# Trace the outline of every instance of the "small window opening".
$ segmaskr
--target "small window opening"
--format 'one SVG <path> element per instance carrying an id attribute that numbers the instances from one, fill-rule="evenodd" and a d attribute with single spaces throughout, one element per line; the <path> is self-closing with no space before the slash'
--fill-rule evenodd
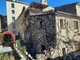
<path id="1" fill-rule="evenodd" d="M 45 49 L 46 51 L 45 45 L 41 45 L 41 50 L 43 53 Z"/>

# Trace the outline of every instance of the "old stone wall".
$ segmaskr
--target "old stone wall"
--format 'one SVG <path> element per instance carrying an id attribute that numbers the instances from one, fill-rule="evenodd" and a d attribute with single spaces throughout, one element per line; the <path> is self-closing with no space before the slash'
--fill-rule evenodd
<path id="1" fill-rule="evenodd" d="M 70 15 L 71 16 L 64 14 L 57 14 L 56 16 L 55 14 L 55 19 L 56 27 L 55 25 L 56 30 L 55 28 L 56 32 L 56 47 L 54 48 L 51 47 L 49 52 L 46 53 L 49 54 L 47 55 L 45 56 L 48 56 L 49 55 L 49 57 L 50 59 L 55 60 L 59 59 L 64 60 L 68 59 L 69 60 L 73 60 L 74 59 L 75 60 L 80 59 L 79 57 L 80 55 L 79 50 L 80 52 L 80 46 L 79 48 L 80 44 L 79 41 L 80 43 L 80 19 L 79 21 L 80 18 L 78 17 L 74 17 L 76 16 Z M 74 21 L 77 21 L 78 23 L 78 29 L 74 29 Z M 64 20 L 63 21 L 62 25 L 63 23 L 63 27 L 60 26 L 60 20 Z M 45 59 L 44 57 L 43 59 Z"/>
<path id="2" fill-rule="evenodd" d="M 40 59 L 38 58 L 43 57 L 45 52 L 44 51 L 46 50 L 48 54 L 45 56 L 49 56 L 47 57 L 45 58 L 49 58 L 48 57 L 54 59 L 56 57 L 60 57 L 64 55 L 64 56 L 68 54 L 69 53 L 73 52 L 79 49 L 80 33 L 80 17 L 74 16 L 75 15 L 60 14 L 55 14 L 55 15 L 51 13 L 49 14 L 45 13 L 47 14 L 43 14 L 35 15 L 37 14 L 33 15 L 29 15 L 31 16 L 27 15 L 25 18 L 25 21 L 23 18 L 24 23 L 22 24 L 25 26 L 24 29 L 25 27 L 24 31 L 26 39 L 27 42 L 29 46 L 28 47 L 28 48 L 32 55 L 33 54 L 40 54 L 42 55 L 37 55 L 37 59 Z M 74 29 L 74 22 L 77 21 L 78 23 L 78 28 L 76 29 Z M 62 22 L 63 27 L 61 27 L 60 19 L 61 20 L 63 20 L 63 24 Z M 44 57 L 43 59 L 45 59 Z"/>
<path id="3" fill-rule="evenodd" d="M 29 23 L 29 27 L 27 28 L 29 28 L 27 32 L 26 31 L 26 35 L 29 35 L 30 38 L 29 41 L 30 42 L 33 44 L 33 47 L 36 51 L 36 53 L 42 53 L 42 50 L 49 50 L 49 46 L 55 47 L 54 46 L 55 42 L 56 44 L 56 38 L 55 40 L 56 33 L 54 32 L 56 32 L 55 28 L 55 24 L 53 14 L 47 14 L 43 15 L 31 16 L 30 16 L 28 21 Z"/>
<path id="4" fill-rule="evenodd" d="M 63 56 L 64 54 L 68 54 L 68 53 L 78 50 L 76 49 L 80 49 L 79 48 L 80 45 L 78 44 L 80 41 L 80 18 L 74 16 L 70 16 L 65 14 L 57 14 L 56 17 L 56 44 L 57 42 L 56 47 L 54 51 L 55 51 L 55 52 L 53 56 L 53 57 L 57 56 L 55 57 L 59 56 Z M 78 23 L 78 29 L 74 29 L 74 21 L 77 21 Z M 60 20 L 64 20 L 63 21 L 62 25 L 63 23 L 63 27 L 60 26 Z M 78 48 L 76 48 L 76 47 L 77 47 Z"/>

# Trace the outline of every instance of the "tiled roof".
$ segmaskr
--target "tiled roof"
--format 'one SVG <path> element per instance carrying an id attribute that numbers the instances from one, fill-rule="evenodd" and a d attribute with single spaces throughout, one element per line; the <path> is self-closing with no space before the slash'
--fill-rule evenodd
<path id="1" fill-rule="evenodd" d="M 55 7 L 55 10 L 60 11 L 66 12 L 69 13 L 76 15 L 76 4 L 80 2 L 75 2 L 77 3 L 73 3 L 64 5 L 57 7 Z"/>
<path id="2" fill-rule="evenodd" d="M 40 4 L 41 3 L 31 2 L 33 3 L 29 6 L 32 8 L 32 7 L 35 8 L 39 9 L 43 9 L 47 7 L 48 7 L 48 5 Z"/>
<path id="3" fill-rule="evenodd" d="M 34 14 L 38 13 L 42 13 L 43 11 L 42 10 L 47 7 L 48 7 L 48 5 L 40 4 L 41 3 L 32 2 L 30 6 L 28 7 L 28 11 L 31 13 L 36 13 Z"/>

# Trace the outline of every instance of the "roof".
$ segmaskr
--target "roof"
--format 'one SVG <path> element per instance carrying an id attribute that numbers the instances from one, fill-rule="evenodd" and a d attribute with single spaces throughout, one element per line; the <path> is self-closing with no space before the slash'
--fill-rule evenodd
<path id="1" fill-rule="evenodd" d="M 38 10 L 34 8 L 29 9 L 30 7 L 27 9 L 26 9 L 23 7 L 22 11 L 18 18 L 17 18 L 18 20 L 21 16 L 22 15 L 24 14 L 24 18 L 25 17 L 29 14 L 31 16 L 42 15 L 49 14 L 53 14 L 55 12 L 52 10 L 45 12 L 44 12 L 40 10 Z"/>
<path id="2" fill-rule="evenodd" d="M 38 15 L 42 15 L 46 13 L 30 13 L 30 16 Z"/>
<path id="3" fill-rule="evenodd" d="M 79 16 L 72 14 L 60 11 L 56 11 L 55 14 L 59 15 L 60 14 L 64 14 L 69 16 L 73 16 L 79 18 L 80 18 L 80 16 Z"/>
<path id="4" fill-rule="evenodd" d="M 43 12 L 39 13 L 41 12 L 34 13 L 30 13 L 30 16 L 34 16 L 38 15 L 36 16 L 42 15 L 53 14 L 54 14 L 54 11 L 46 11 L 48 12 Z"/>
<path id="5" fill-rule="evenodd" d="M 30 6 L 32 8 L 43 9 L 49 6 L 47 5 L 45 5 L 40 3 L 32 2 Z"/>
<path id="6" fill-rule="evenodd" d="M 54 14 L 54 11 L 52 10 L 44 12 L 43 11 L 41 12 L 32 12 L 31 11 L 30 16 L 34 16 L 39 15 L 37 16 L 41 15 L 52 14 Z"/>
<path id="7" fill-rule="evenodd" d="M 54 8 L 57 8 L 70 5 L 70 6 L 74 6 L 79 3 L 80 3 L 80 2 L 74 2 L 76 3 L 72 3 L 60 6 Z"/>
<path id="8" fill-rule="evenodd" d="M 40 3 L 32 2 L 30 6 L 28 7 L 28 11 L 29 11 L 31 15 L 35 15 L 38 14 L 36 15 L 43 14 L 43 9 L 47 8 L 48 6 L 49 5 L 45 5 Z"/>
<path id="9" fill-rule="evenodd" d="M 78 2 L 74 2 L 76 3 L 72 3 L 60 6 L 54 8 L 56 9 L 54 10 L 61 11 L 69 13 L 76 15 L 76 4 L 80 3 Z"/>
<path id="10" fill-rule="evenodd" d="M 7 1 L 10 2 L 21 3 L 21 4 L 30 5 L 28 3 L 17 1 L 19 2 L 13 1 Z"/>

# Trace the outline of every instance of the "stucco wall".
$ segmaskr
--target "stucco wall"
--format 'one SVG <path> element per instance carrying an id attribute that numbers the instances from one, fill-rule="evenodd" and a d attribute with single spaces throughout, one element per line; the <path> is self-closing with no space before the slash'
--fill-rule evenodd
<path id="1" fill-rule="evenodd" d="M 27 9 L 29 5 L 21 2 L 22 3 L 18 2 L 6 1 L 7 11 L 7 18 L 8 26 L 8 30 L 9 30 L 13 32 L 12 27 L 12 23 L 14 20 L 12 20 L 12 17 L 15 17 L 15 21 L 17 19 L 21 13 L 24 6 L 26 9 Z M 11 7 L 11 3 L 14 3 L 14 5 L 16 7 L 12 8 Z M 15 14 L 12 14 L 12 10 L 15 10 Z M 16 29 L 17 29 L 17 28 L 16 27 Z M 15 29 L 15 31 L 16 31 L 16 30 Z"/>
<path id="2" fill-rule="evenodd" d="M 76 5 L 76 13 L 79 17 L 80 16 L 80 3 Z"/>

